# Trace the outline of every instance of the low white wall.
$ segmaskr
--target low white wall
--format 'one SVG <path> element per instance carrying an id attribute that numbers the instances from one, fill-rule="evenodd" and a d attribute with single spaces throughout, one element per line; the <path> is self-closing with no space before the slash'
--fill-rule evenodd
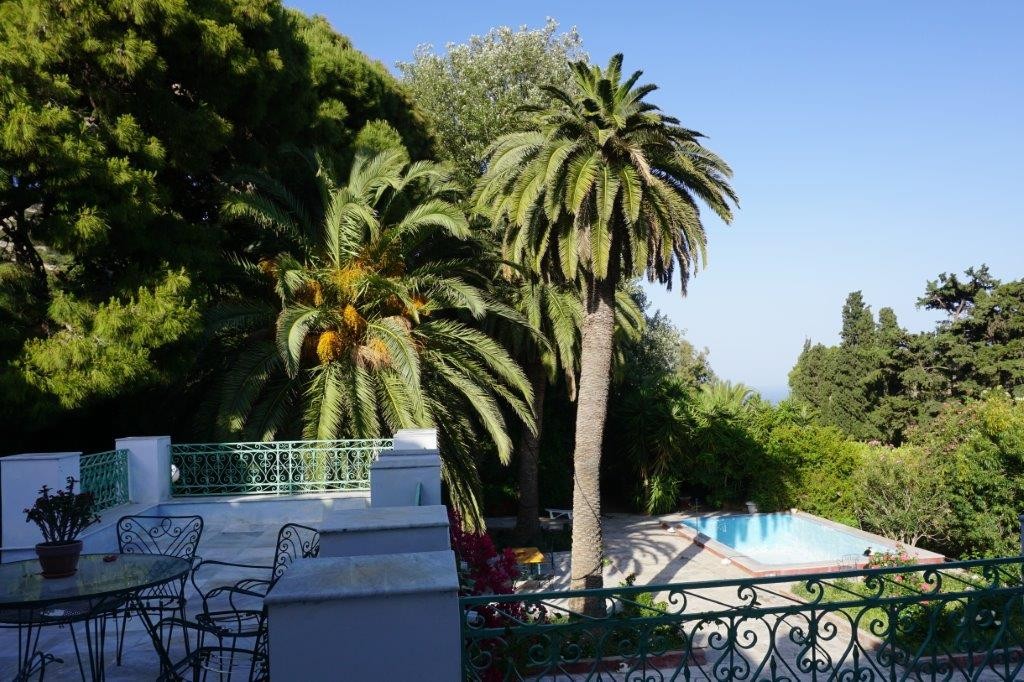
<path id="1" fill-rule="evenodd" d="M 292 565 L 266 598 L 269 616 L 269 648 L 272 680 L 406 680 L 453 681 L 461 678 L 461 641 L 458 581 L 453 551 L 439 551 L 424 553 L 306 559 Z"/>
<path id="2" fill-rule="evenodd" d="M 394 434 L 392 449 L 383 451 L 371 467 L 370 486 L 372 507 L 386 507 L 418 505 L 442 505 L 440 466 L 436 429 L 403 429 Z"/>
<path id="3" fill-rule="evenodd" d="M 209 529 L 218 530 L 226 524 L 247 524 L 255 526 L 280 525 L 291 522 L 319 527 L 325 516 L 333 510 L 349 509 L 353 510 L 366 509 L 369 499 L 368 492 L 338 492 L 334 493 L 315 493 L 288 496 L 256 495 L 223 496 L 198 498 L 177 498 L 166 501 L 159 505 L 159 513 L 170 515 L 201 515 Z"/>
<path id="4" fill-rule="evenodd" d="M 326 515 L 320 529 L 320 557 L 333 557 L 438 551 L 450 549 L 450 537 L 447 510 L 443 505 L 416 507 L 373 507 L 361 510 L 337 510 Z"/>
<path id="5" fill-rule="evenodd" d="M 134 502 L 144 504 L 156 504 L 170 498 L 170 488 L 171 456 L 170 451 L 171 441 L 169 436 L 122 437 L 115 441 L 115 449 L 126 449 L 129 454 L 129 478 L 132 489 L 130 499 Z"/>

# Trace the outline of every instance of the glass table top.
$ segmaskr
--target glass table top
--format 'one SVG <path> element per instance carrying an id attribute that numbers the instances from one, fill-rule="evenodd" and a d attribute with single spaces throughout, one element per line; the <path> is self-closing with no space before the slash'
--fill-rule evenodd
<path id="1" fill-rule="evenodd" d="M 31 606 L 128 593 L 148 587 L 159 585 L 181 577 L 191 569 L 190 560 L 169 556 L 145 554 L 83 554 L 80 558 L 77 574 L 64 578 L 49 579 L 42 577 L 38 561 L 34 559 L 0 565 L 0 608 Z"/>

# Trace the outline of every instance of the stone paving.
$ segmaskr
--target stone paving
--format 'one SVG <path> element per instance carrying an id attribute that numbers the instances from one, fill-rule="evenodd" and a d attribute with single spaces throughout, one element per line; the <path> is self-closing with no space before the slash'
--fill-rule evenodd
<path id="1" fill-rule="evenodd" d="M 289 515 L 272 523 L 250 521 L 238 516 L 222 519 L 210 514 L 204 515 L 205 526 L 198 550 L 201 558 L 259 565 L 271 565 L 280 525 L 291 522 L 318 527 L 324 513 L 320 510 Z M 138 618 L 131 618 L 126 631 L 122 666 L 115 665 L 116 634 L 113 622 L 108 620 L 105 642 L 106 679 L 110 681 L 155 679 L 158 668 L 158 658 L 148 634 Z M 40 650 L 52 653 L 64 662 L 47 664 L 44 680 L 82 680 L 68 626 L 60 627 L 52 626 L 44 629 L 40 636 Z M 14 629 L 0 629 L 0 681 L 13 680 L 17 672 L 17 635 Z M 202 571 L 203 583 L 213 585 L 231 583 L 244 576 L 231 569 L 222 569 L 217 571 Z M 190 614 L 198 607 L 194 588 L 187 582 L 187 597 L 191 603 Z M 84 643 L 83 625 L 79 624 L 75 628 L 79 644 Z"/>

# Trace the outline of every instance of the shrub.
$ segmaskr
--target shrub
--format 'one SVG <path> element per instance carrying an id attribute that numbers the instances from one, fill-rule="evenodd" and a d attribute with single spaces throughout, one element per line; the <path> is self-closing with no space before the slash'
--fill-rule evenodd
<path id="1" fill-rule="evenodd" d="M 1013 554 L 1018 553 L 1019 513 L 1024 504 L 1024 402 L 999 390 L 985 394 L 984 399 L 963 404 L 947 404 L 937 418 L 912 435 L 912 441 L 929 451 L 939 467 L 939 476 L 945 480 L 950 514 L 943 536 L 937 543 L 941 551 L 950 556 L 973 557 Z"/>
<path id="2" fill-rule="evenodd" d="M 860 460 L 861 447 L 834 427 L 783 423 L 772 429 L 765 447 L 765 460 L 761 465 L 753 498 L 763 509 L 781 509 L 795 507 L 845 523 L 855 524 L 858 491 L 851 481 Z"/>
<path id="3" fill-rule="evenodd" d="M 509 548 L 499 552 L 488 534 L 465 529 L 458 511 L 450 510 L 449 515 L 452 546 L 457 558 L 461 592 L 465 595 L 510 594 L 514 592 L 514 582 L 519 574 L 515 556 Z"/>
<path id="4" fill-rule="evenodd" d="M 905 544 L 916 545 L 924 541 L 933 546 L 944 536 L 948 522 L 950 492 L 939 462 L 924 449 L 910 446 L 895 448 L 880 446 L 865 446 L 864 457 L 853 482 L 860 490 L 857 515 L 863 527 Z"/>

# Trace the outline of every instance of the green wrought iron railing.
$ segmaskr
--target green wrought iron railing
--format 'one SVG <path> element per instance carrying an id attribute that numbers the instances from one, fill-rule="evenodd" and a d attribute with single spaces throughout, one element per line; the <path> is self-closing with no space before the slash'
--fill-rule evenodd
<path id="1" fill-rule="evenodd" d="M 592 590 L 462 597 L 463 672 L 465 680 L 738 680 L 751 681 L 838 680 L 856 682 L 891 680 L 1024 680 L 1024 556 L 936 565 L 883 568 L 824 574 Z"/>
<path id="2" fill-rule="evenodd" d="M 179 497 L 236 494 L 275 494 L 280 495 L 315 492 L 352 491 L 369 491 L 370 466 L 381 451 L 392 448 L 392 439 L 369 440 L 291 441 L 186 444 L 171 444 L 172 463 L 178 470 L 177 480 L 172 482 L 172 496 Z"/>
<path id="3" fill-rule="evenodd" d="M 128 450 L 120 449 L 83 455 L 80 459 L 80 491 L 93 493 L 96 512 L 129 503 L 129 479 Z"/>

